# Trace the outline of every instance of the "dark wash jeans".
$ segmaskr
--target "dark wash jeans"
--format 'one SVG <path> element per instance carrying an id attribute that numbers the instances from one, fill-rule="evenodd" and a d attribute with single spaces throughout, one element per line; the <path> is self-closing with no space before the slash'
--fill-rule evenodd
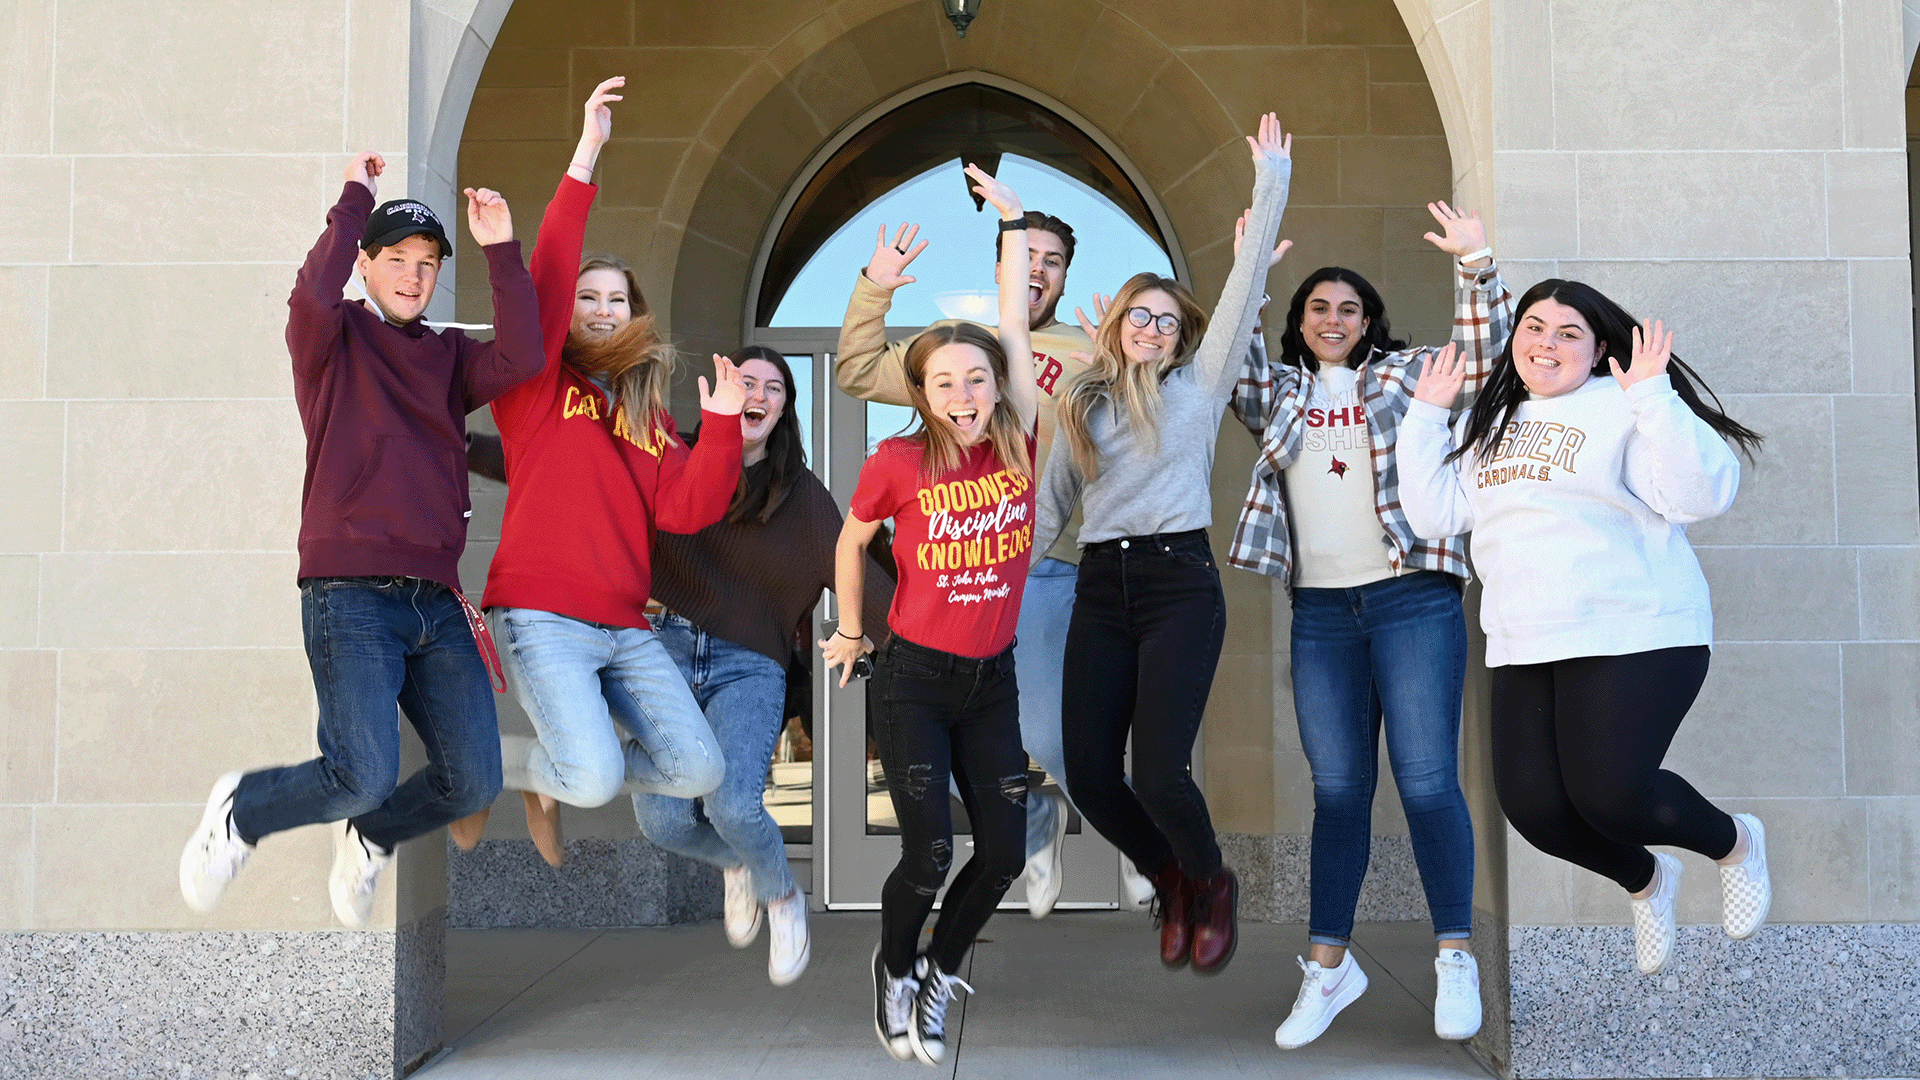
<path id="1" fill-rule="evenodd" d="M 1013 648 L 986 659 L 967 658 L 918 645 L 895 634 L 877 655 L 870 698 L 878 707 L 873 732 L 901 832 L 902 857 L 884 885 L 882 896 L 882 957 L 889 971 L 898 976 L 909 972 L 926 921 L 950 867 L 953 852 L 949 778 L 956 783 L 972 824 L 974 854 L 955 876 L 926 951 L 948 973 L 958 972 L 966 954 L 1011 884 L 1024 873 L 1028 758 L 1021 744 Z"/>
<path id="2" fill-rule="evenodd" d="M 234 795 L 233 822 L 240 835 L 250 841 L 301 825 L 350 820 L 368 841 L 388 849 L 489 806 L 501 788 L 500 742 L 491 683 L 458 598 L 447 586 L 410 577 L 304 578 L 300 581 L 304 637 L 319 704 L 318 742 L 321 756 L 301 764 L 252 772 L 243 777 Z M 399 783 L 401 746 L 396 701 L 424 743 L 429 763 Z"/>
<path id="3" fill-rule="evenodd" d="M 1223 643 L 1225 611 L 1219 576 L 1204 530 L 1124 538 L 1084 547 L 1064 660 L 1062 718 L 1068 785 L 1083 816 L 1141 870 L 1152 874 L 1175 858 L 1189 877 L 1209 877 L 1221 871 L 1222 859 L 1205 801 L 1192 777 L 1190 760 Z M 1130 732 L 1132 739 L 1132 787 L 1127 784 L 1125 760 Z"/>
<path id="4" fill-rule="evenodd" d="M 1312 769 L 1315 807 L 1310 858 L 1310 941 L 1346 947 L 1370 854 L 1371 823 L 1383 722 L 1389 761 L 1406 817 L 1435 932 L 1440 940 L 1470 937 L 1475 853 L 1469 812 L 1458 778 L 1458 752 L 1467 640 L 1461 593 L 1453 577 L 1436 571 L 1420 571 L 1351 588 L 1298 588 L 1293 591 L 1291 654 L 1295 707 L 1302 747 Z"/>

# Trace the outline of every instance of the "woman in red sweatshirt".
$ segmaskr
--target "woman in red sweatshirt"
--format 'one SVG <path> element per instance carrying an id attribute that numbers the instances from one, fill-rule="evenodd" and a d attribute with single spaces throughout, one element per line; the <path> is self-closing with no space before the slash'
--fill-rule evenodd
<path id="1" fill-rule="evenodd" d="M 543 219 L 530 267 L 538 299 L 546 368 L 492 403 L 511 481 L 499 548 L 490 568 L 484 599 L 505 669 L 538 737 L 502 739 L 504 786 L 523 791 L 533 840 L 549 863 L 558 866 L 563 856 L 557 803 L 593 808 L 623 790 L 691 798 L 713 791 L 724 776 L 723 754 L 679 670 L 646 621 L 654 530 L 691 533 L 722 520 L 740 477 L 743 386 L 733 364 L 716 355 L 716 386 L 699 380 L 704 436 L 690 452 L 664 405 L 673 359 L 622 262 L 598 257 L 581 265 L 584 227 L 596 187 L 590 181 L 624 78 L 602 82 L 585 105 L 586 122 L 576 153 Z M 469 845 L 479 834 L 478 814 L 455 832 Z"/>

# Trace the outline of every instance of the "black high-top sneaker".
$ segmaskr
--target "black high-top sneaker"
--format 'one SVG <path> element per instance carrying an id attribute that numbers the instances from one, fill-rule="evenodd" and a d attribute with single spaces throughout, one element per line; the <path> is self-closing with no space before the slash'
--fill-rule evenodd
<path id="1" fill-rule="evenodd" d="M 948 1008 L 956 997 L 956 988 L 963 988 L 972 994 L 973 988 L 961 978 L 943 972 L 937 962 L 922 954 L 915 960 L 914 977 L 920 982 L 915 1002 L 911 1042 L 913 1053 L 925 1064 L 936 1067 L 944 1062 L 948 1049 L 945 1037 L 945 1021 Z"/>

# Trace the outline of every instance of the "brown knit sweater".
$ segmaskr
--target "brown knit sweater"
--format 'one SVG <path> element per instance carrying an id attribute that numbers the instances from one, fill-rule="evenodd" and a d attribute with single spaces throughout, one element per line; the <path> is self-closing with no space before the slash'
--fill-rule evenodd
<path id="1" fill-rule="evenodd" d="M 655 598 L 711 635 L 766 655 L 784 666 L 794 657 L 794 632 L 834 580 L 834 553 L 843 518 L 830 493 L 812 473 L 803 471 L 766 524 L 721 522 L 692 535 L 657 534 L 654 542 L 652 591 Z M 894 583 L 870 556 L 867 560 L 861 625 L 877 645 L 886 640 L 886 619 Z M 764 461 L 748 468 L 767 467 Z"/>

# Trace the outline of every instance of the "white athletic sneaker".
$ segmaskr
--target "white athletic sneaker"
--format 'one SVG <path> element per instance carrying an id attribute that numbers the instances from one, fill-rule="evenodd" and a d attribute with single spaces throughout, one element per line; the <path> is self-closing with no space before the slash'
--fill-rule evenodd
<path id="1" fill-rule="evenodd" d="M 1332 969 L 1323 968 L 1318 962 L 1295 958 L 1304 973 L 1303 982 L 1290 1015 L 1275 1031 L 1275 1042 L 1281 1049 L 1297 1049 L 1320 1037 L 1338 1013 L 1360 997 L 1370 982 L 1349 948 L 1340 965 Z"/>
<path id="2" fill-rule="evenodd" d="M 1444 1040 L 1464 1041 L 1473 1037 L 1482 1025 L 1482 1003 L 1477 962 L 1472 953 L 1457 949 L 1444 949 L 1436 958 L 1437 993 L 1434 1014 L 1435 1035 Z"/>
<path id="3" fill-rule="evenodd" d="M 1762 822 L 1754 815 L 1742 813 L 1734 816 L 1746 826 L 1749 839 L 1749 851 L 1740 864 L 1719 867 L 1723 891 L 1723 923 L 1726 933 L 1735 940 L 1748 939 L 1765 924 L 1770 910 L 1771 886 L 1765 846 L 1765 831 Z"/>
<path id="4" fill-rule="evenodd" d="M 750 870 L 743 866 L 723 869 L 724 892 L 723 913 L 723 926 L 727 940 L 735 948 L 745 948 L 755 940 L 760 932 L 762 920 L 761 908 L 753 888 Z"/>
<path id="5" fill-rule="evenodd" d="M 914 974 L 920 985 L 916 996 L 911 1034 L 911 1046 L 916 1057 L 927 1066 L 939 1066 L 948 1054 L 944 1031 L 946 1012 L 956 996 L 956 988 L 963 988 L 972 994 L 973 988 L 961 978 L 945 973 L 935 961 L 923 954 L 915 960 Z"/>
<path id="6" fill-rule="evenodd" d="M 243 772 L 235 771 L 221 776 L 213 785 L 200 823 L 185 845 L 179 862 L 179 882 L 184 901 L 196 912 L 210 912 L 216 907 L 226 887 L 237 874 L 254 850 L 254 846 L 243 841 L 233 830 L 231 815 L 233 796 Z"/>
<path id="7" fill-rule="evenodd" d="M 920 984 L 912 973 L 898 978 L 891 976 L 884 966 L 880 946 L 876 945 L 873 955 L 873 968 L 875 991 L 875 1030 L 882 1044 L 895 1060 L 908 1061 L 914 1056 L 911 1040 L 914 1006 Z"/>
<path id="8" fill-rule="evenodd" d="M 371 917 L 375 891 L 380 873 L 392 862 L 392 852 L 383 850 L 364 838 L 350 822 L 342 822 L 334 835 L 334 857 L 329 880 L 329 893 L 335 915 L 346 926 L 357 929 L 365 926 Z"/>
<path id="9" fill-rule="evenodd" d="M 1043 798 L 1051 807 L 1053 817 L 1048 842 L 1028 856 L 1026 867 L 1026 892 L 1031 918 L 1043 919 L 1051 912 L 1060 894 L 1064 877 L 1063 862 L 1064 838 L 1068 826 L 1069 810 L 1065 797 L 1053 793 L 1035 794 L 1029 797 Z"/>
<path id="10" fill-rule="evenodd" d="M 1125 909 L 1143 911 L 1149 908 L 1156 894 L 1153 882 L 1135 866 L 1131 860 L 1122 855 L 1120 862 L 1121 884 L 1121 903 Z"/>
<path id="11" fill-rule="evenodd" d="M 810 959 L 810 938 L 807 920 L 807 906 L 805 894 L 796 888 L 792 893 L 767 905 L 767 919 L 770 924 L 769 977 L 773 985 L 786 986 L 797 980 L 804 971 Z"/>
<path id="12" fill-rule="evenodd" d="M 1654 892 L 1646 899 L 1631 900 L 1637 964 L 1643 974 L 1653 975 L 1662 971 L 1671 958 L 1675 943 L 1675 910 L 1678 890 L 1683 873 L 1682 863 L 1672 855 L 1657 852 L 1653 855 L 1657 865 Z"/>

